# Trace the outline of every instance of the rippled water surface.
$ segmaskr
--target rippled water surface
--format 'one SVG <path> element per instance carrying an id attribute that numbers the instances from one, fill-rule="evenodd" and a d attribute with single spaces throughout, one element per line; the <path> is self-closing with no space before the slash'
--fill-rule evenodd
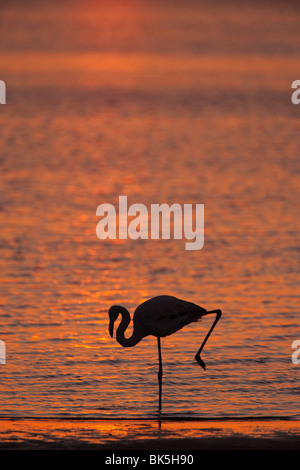
<path id="1" fill-rule="evenodd" d="M 0 76 L 7 83 L 7 104 L 0 107 L 1 147 L 1 314 L 0 337 L 6 343 L 6 364 L 0 366 L 1 394 L 0 416 L 51 416 L 109 417 L 152 416 L 158 405 L 156 338 L 148 337 L 133 348 L 123 349 L 108 333 L 108 308 L 115 303 L 124 305 L 131 313 L 140 302 L 156 295 L 171 294 L 210 309 L 221 308 L 224 314 L 202 353 L 208 369 L 204 373 L 193 358 L 212 322 L 212 317 L 191 325 L 162 341 L 164 371 L 163 409 L 166 414 L 182 417 L 299 416 L 300 367 L 291 362 L 291 343 L 299 337 L 299 138 L 300 108 L 291 103 L 291 82 L 300 78 L 299 55 L 299 4 L 291 2 L 245 4 L 246 14 L 238 2 L 155 2 L 145 1 L 105 2 L 11 2 L 1 7 Z M 96 207 L 105 202 L 117 205 L 119 195 L 128 195 L 128 204 L 175 203 L 205 203 L 205 242 L 202 251 L 186 251 L 184 240 L 99 240 L 96 236 Z"/>

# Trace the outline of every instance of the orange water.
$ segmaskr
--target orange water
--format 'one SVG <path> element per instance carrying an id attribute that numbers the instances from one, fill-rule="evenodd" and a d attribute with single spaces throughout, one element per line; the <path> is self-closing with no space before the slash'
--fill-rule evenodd
<path id="1" fill-rule="evenodd" d="M 1 151 L 1 340 L 5 341 L 7 353 L 6 364 L 1 366 L 1 416 L 58 416 L 105 417 L 152 416 L 158 407 L 156 339 L 148 337 L 133 349 L 124 349 L 108 336 L 108 308 L 114 303 L 124 304 L 132 314 L 139 302 L 156 295 L 169 294 L 195 302 L 208 309 L 221 308 L 225 313 L 202 353 L 208 370 L 202 371 L 193 358 L 213 320 L 208 318 L 163 340 L 163 412 L 173 416 L 217 417 L 240 416 L 299 416 L 299 367 L 291 362 L 291 342 L 300 338 L 299 319 L 299 108 L 291 103 L 291 82 L 300 78 L 299 58 L 299 6 L 293 3 L 272 5 L 262 2 L 241 8 L 239 2 L 232 2 L 225 7 L 223 2 L 157 2 L 153 1 L 73 2 L 61 1 L 59 6 L 50 2 L 12 2 L 1 8 L 0 77 L 7 83 L 7 105 L 0 107 Z M 119 195 L 128 195 L 128 203 L 205 203 L 205 245 L 201 251 L 185 251 L 184 240 L 101 241 L 96 238 L 96 207 L 105 202 L 117 205 Z"/>
<path id="2" fill-rule="evenodd" d="M 235 447 L 240 450 L 263 448 L 267 450 L 282 449 L 290 449 L 292 445 L 295 451 L 299 437 L 299 421 L 273 420 L 199 420 L 170 420 L 162 421 L 159 426 L 156 420 L 146 419 L 139 420 L 91 419 L 46 419 L 1 419 L 0 424 L 1 446 L 7 446 L 12 445 L 16 448 L 26 449 L 26 445 L 30 444 L 31 449 L 59 448 L 82 449 L 90 444 L 98 449 L 128 449 L 129 445 L 134 446 L 136 451 L 141 445 L 143 449 L 178 449 L 210 450 L 214 444 L 216 449 L 231 449 Z"/>

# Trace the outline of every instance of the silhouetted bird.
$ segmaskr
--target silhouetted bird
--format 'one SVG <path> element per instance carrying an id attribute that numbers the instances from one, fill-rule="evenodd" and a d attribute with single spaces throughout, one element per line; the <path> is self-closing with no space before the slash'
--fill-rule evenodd
<path id="1" fill-rule="evenodd" d="M 148 300 L 139 305 L 134 312 L 133 321 L 133 332 L 130 338 L 125 338 L 124 334 L 130 322 L 130 315 L 127 309 L 122 306 L 116 305 L 112 306 L 109 310 L 109 333 L 113 337 L 114 324 L 120 313 L 122 317 L 120 324 L 116 331 L 116 340 L 124 347 L 130 347 L 134 346 L 142 340 L 145 336 L 152 335 L 157 337 L 158 346 L 159 364 L 158 378 L 159 384 L 159 412 L 161 412 L 162 372 L 161 342 L 159 338 L 168 336 L 174 333 L 190 323 L 198 321 L 202 317 L 206 315 L 215 313 L 216 317 L 214 322 L 207 334 L 195 357 L 200 366 L 205 370 L 206 366 L 200 355 L 206 342 L 222 314 L 220 309 L 209 311 L 193 303 L 179 299 L 173 296 L 161 295 Z"/>

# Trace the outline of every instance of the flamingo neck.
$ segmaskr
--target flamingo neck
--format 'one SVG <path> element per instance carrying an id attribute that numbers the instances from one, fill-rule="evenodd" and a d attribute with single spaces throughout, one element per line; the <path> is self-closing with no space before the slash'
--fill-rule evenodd
<path id="1" fill-rule="evenodd" d="M 126 338 L 124 334 L 127 328 L 130 323 L 130 315 L 127 309 L 123 307 L 120 307 L 120 312 L 122 316 L 122 319 L 120 324 L 116 331 L 116 338 L 119 344 L 120 344 L 124 347 L 132 347 L 136 345 L 137 343 L 141 341 L 142 337 L 134 328 L 132 335 L 128 338 Z"/>

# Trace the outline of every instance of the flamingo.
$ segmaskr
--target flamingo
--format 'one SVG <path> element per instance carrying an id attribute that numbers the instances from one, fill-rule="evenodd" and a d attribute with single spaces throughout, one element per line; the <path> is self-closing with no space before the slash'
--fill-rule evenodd
<path id="1" fill-rule="evenodd" d="M 159 365 L 158 375 L 159 389 L 159 405 L 158 412 L 161 413 L 162 393 L 162 379 L 163 371 L 162 366 L 161 343 L 161 337 L 165 337 L 170 335 L 183 328 L 184 326 L 197 321 L 201 318 L 209 314 L 216 314 L 216 317 L 201 346 L 195 356 L 196 361 L 206 371 L 206 365 L 200 356 L 205 344 L 221 316 L 223 312 L 219 309 L 209 311 L 191 302 L 179 299 L 173 296 L 165 295 L 160 295 L 145 301 L 138 306 L 135 311 L 133 317 L 133 332 L 131 336 L 126 338 L 124 334 L 131 320 L 129 311 L 124 307 L 119 305 L 111 306 L 109 310 L 109 333 L 113 338 L 114 324 L 121 313 L 122 319 L 116 331 L 116 339 L 119 344 L 124 347 L 132 347 L 139 343 L 143 338 L 149 335 L 157 337 Z"/>

